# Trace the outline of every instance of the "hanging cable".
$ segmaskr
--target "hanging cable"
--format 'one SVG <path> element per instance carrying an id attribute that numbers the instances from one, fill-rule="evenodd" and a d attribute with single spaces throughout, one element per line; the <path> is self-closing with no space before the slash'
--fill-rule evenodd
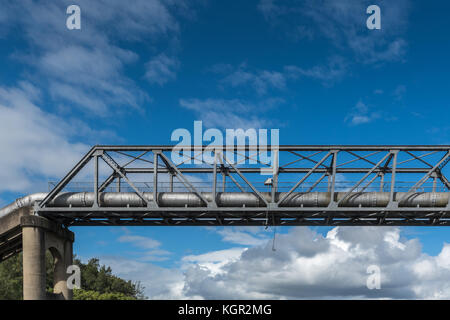
<path id="1" fill-rule="evenodd" d="M 265 226 L 265 230 L 267 230 L 269 226 L 269 211 L 266 211 L 266 217 Z"/>
<path id="2" fill-rule="evenodd" d="M 273 236 L 272 251 L 275 252 L 276 250 L 275 245 L 276 229 L 274 216 L 272 213 L 272 220 L 274 232 Z"/>

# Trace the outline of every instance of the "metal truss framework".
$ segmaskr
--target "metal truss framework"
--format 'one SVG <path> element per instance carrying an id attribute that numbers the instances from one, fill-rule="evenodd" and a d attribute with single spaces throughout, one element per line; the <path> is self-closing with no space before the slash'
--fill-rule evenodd
<path id="1" fill-rule="evenodd" d="M 36 214 L 55 220 L 67 226 L 143 226 L 262 226 L 267 225 L 294 226 L 380 226 L 387 225 L 410 226 L 450 226 L 450 183 L 445 174 L 446 166 L 450 160 L 450 146 L 334 146 L 268 146 L 264 148 L 253 146 L 198 146 L 194 147 L 154 146 L 94 146 L 80 161 L 35 207 Z M 54 200 L 71 189 L 83 170 L 91 171 L 92 182 L 86 191 L 94 195 L 92 205 L 78 206 L 60 206 Z M 116 195 L 133 193 L 143 205 L 133 206 L 127 204 L 111 206 L 105 205 L 102 196 L 107 193 Z M 172 206 L 162 203 L 162 195 L 188 193 L 200 204 L 195 206 L 189 204 Z M 217 200 L 224 194 L 230 194 L 238 200 L 240 193 L 258 201 L 258 206 L 248 206 L 234 202 L 233 206 L 227 206 Z M 315 199 L 313 203 L 295 203 L 295 199 L 309 195 Z M 172 159 L 173 154 L 183 157 L 184 161 L 175 164 Z M 266 152 L 273 161 L 269 163 L 260 157 Z M 380 205 L 382 197 L 387 198 L 386 203 Z M 205 153 L 211 161 L 205 161 Z M 364 203 L 361 196 L 366 196 Z"/>

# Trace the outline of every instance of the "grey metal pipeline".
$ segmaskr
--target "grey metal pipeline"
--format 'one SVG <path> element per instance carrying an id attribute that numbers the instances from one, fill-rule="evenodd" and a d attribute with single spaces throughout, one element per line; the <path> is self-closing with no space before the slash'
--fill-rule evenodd
<path id="1" fill-rule="evenodd" d="M 412 193 L 403 199 L 405 192 L 395 192 L 394 201 L 401 200 L 398 207 L 446 207 L 449 201 L 450 193 L 446 192 L 421 192 Z M 340 207 L 386 207 L 389 202 L 389 192 L 354 192 L 349 195 L 340 203 Z M 302 193 L 298 192 L 290 194 L 283 203 L 282 207 L 327 207 L 330 203 L 332 195 L 328 192 L 318 192 Z M 216 194 L 216 202 L 219 207 L 265 207 L 264 202 L 251 192 L 227 192 Z M 162 192 L 157 194 L 159 207 L 202 207 L 206 206 L 197 194 L 189 192 Z M 105 207 L 140 207 L 145 206 L 145 202 L 135 193 L 121 193 L 109 192 L 107 193 L 99 193 L 99 205 Z M 57 196 L 48 206 L 52 207 L 93 207 L 95 194 L 92 192 L 81 192 L 77 193 L 63 193 Z M 0 218 L 9 214 L 23 207 L 31 207 L 36 202 L 42 201 L 47 193 L 36 193 L 19 199 L 0 210 Z M 336 192 L 334 201 L 339 201 L 345 196 L 347 192 Z M 142 193 L 147 201 L 153 201 L 153 193 Z M 268 203 L 271 199 L 271 194 L 263 191 L 262 195 Z M 202 194 L 208 201 L 212 202 L 212 193 L 207 192 Z M 276 200 L 282 198 L 285 193 L 276 193 Z"/>
<path id="2" fill-rule="evenodd" d="M 10 214 L 20 209 L 20 208 L 29 207 L 33 206 L 35 202 L 43 200 L 47 194 L 48 193 L 34 193 L 36 194 L 31 194 L 21 198 L 16 199 L 14 202 L 1 209 L 0 210 L 0 218 L 1 218 Z"/>

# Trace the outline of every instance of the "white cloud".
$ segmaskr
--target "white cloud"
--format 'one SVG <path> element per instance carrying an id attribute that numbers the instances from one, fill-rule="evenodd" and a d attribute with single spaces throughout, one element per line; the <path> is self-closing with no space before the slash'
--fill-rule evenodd
<path id="1" fill-rule="evenodd" d="M 165 250 L 160 249 L 161 243 L 158 241 L 148 237 L 141 236 L 135 235 L 127 234 L 118 238 L 118 242 L 130 243 L 134 246 L 145 250 L 139 253 L 140 257 L 139 261 L 163 261 L 169 259 L 166 257 L 172 253 Z"/>
<path id="2" fill-rule="evenodd" d="M 382 11 L 382 29 L 374 31 L 366 29 L 366 8 L 372 3 L 367 1 L 325 0 L 319 4 L 314 0 L 303 1 L 296 5 L 287 5 L 279 1 L 271 0 L 261 0 L 257 8 L 269 22 L 275 27 L 287 25 L 288 33 L 297 33 L 299 29 L 308 39 L 325 37 L 338 49 L 343 51 L 349 48 L 354 54 L 357 60 L 366 63 L 375 63 L 387 61 L 398 61 L 403 59 L 407 46 L 406 40 L 402 38 L 403 33 L 406 28 L 410 5 L 408 0 L 392 1 L 381 0 L 377 2 Z M 298 37 L 294 34 L 294 38 Z"/>
<path id="3" fill-rule="evenodd" d="M 183 257 L 182 262 L 184 262 L 183 269 L 187 269 L 194 268 L 198 268 L 208 270 L 211 274 L 216 275 L 223 272 L 222 268 L 227 264 L 233 261 L 238 260 L 241 255 L 248 248 L 233 248 L 229 249 L 214 251 L 203 254 L 197 255 L 191 255 Z"/>
<path id="4" fill-rule="evenodd" d="M 288 80 L 295 80 L 301 78 L 309 78 L 321 81 L 325 85 L 330 85 L 344 77 L 348 72 L 348 63 L 341 57 L 337 56 L 333 56 L 323 65 L 318 65 L 307 68 L 300 67 L 296 65 L 286 65 L 280 71 L 270 70 L 251 70 L 245 62 L 236 67 L 229 64 L 217 64 L 208 69 L 214 73 L 219 74 L 223 77 L 219 81 L 220 85 L 230 87 L 234 89 L 250 87 L 253 90 L 260 96 L 266 95 L 272 89 L 282 90 L 286 89 Z"/>
<path id="5" fill-rule="evenodd" d="M 184 299 L 188 298 L 183 293 L 183 289 L 184 285 L 182 272 L 178 269 L 171 269 L 159 267 L 153 264 L 139 261 L 132 260 L 114 256 L 100 257 L 100 263 L 111 267 L 114 274 L 125 279 L 135 281 L 140 281 L 145 288 L 145 295 L 151 299 Z M 188 297 L 192 299 L 197 297 Z"/>
<path id="6" fill-rule="evenodd" d="M 138 56 L 133 52 L 124 48 L 136 42 L 152 44 L 164 37 L 176 37 L 180 29 L 175 16 L 187 12 L 187 7 L 184 3 L 176 4 L 170 1 L 150 0 L 135 0 L 132 6 L 121 0 L 77 1 L 81 9 L 82 19 L 81 30 L 67 30 L 65 23 L 67 6 L 72 3 L 68 1 L 56 2 L 24 0 L 20 2 L 7 4 L 2 9 L 10 15 L 18 18 L 14 21 L 8 21 L 8 27 L 16 26 L 22 30 L 24 38 L 33 49 L 29 55 L 15 54 L 16 58 L 36 68 L 38 74 L 29 76 L 30 81 L 37 83 L 43 88 L 48 88 L 51 98 L 58 103 L 63 103 L 66 107 L 79 108 L 90 114 L 105 116 L 112 116 L 118 107 L 122 111 L 127 108 L 142 109 L 142 105 L 150 100 L 149 96 L 130 78 L 126 75 L 125 68 L 131 63 L 138 61 Z"/>
<path id="7" fill-rule="evenodd" d="M 176 79 L 176 70 L 179 65 L 178 59 L 168 57 L 167 55 L 162 53 L 149 61 L 146 65 L 146 69 L 145 78 L 151 83 L 155 83 L 161 85 L 161 86 L 168 82 L 168 81 Z"/>
<path id="8" fill-rule="evenodd" d="M 366 104 L 361 101 L 358 101 L 358 102 L 349 114 L 346 116 L 345 121 L 350 122 L 350 124 L 355 125 L 359 125 L 369 123 L 381 117 L 381 114 L 378 112 L 371 112 Z"/>
<path id="9" fill-rule="evenodd" d="M 162 268 L 150 263 L 118 257 L 101 257 L 101 262 L 112 267 L 113 273 L 126 279 L 142 282 L 146 288 L 146 295 L 153 299 L 356 299 L 450 299 L 450 244 L 444 244 L 441 252 L 435 256 L 425 254 L 418 239 L 403 238 L 400 227 L 341 227 L 333 228 L 324 236 L 306 227 L 290 228 L 288 233 L 277 235 L 277 251 L 272 251 L 271 240 L 244 248 L 232 248 L 181 257 L 179 268 Z M 381 290 L 369 290 L 366 285 L 369 275 L 367 268 L 373 265 L 379 266 L 381 273 Z M 239 231 L 255 235 L 261 230 L 243 228 Z"/>
<path id="10" fill-rule="evenodd" d="M 267 93 L 269 89 L 273 88 L 276 89 L 284 89 L 286 86 L 286 78 L 284 74 L 277 71 L 261 70 L 251 71 L 244 62 L 236 68 L 230 65 L 217 65 L 212 67 L 211 70 L 217 73 L 225 73 L 224 78 L 220 80 L 220 83 L 234 88 L 246 86 L 250 86 L 259 95 L 263 95 Z"/>
<path id="11" fill-rule="evenodd" d="M 177 8 L 176 4 L 170 1 L 150 0 L 139 0 L 133 1 L 133 5 L 123 1 L 117 0 L 102 0 L 98 1 L 82 0 L 78 2 L 83 11 L 83 13 L 87 15 L 86 19 L 113 34 L 127 40 L 140 41 L 140 36 L 168 35 L 169 33 L 178 31 L 179 27 L 173 13 Z M 180 1 L 180 6 L 184 6 L 183 1 Z"/>
<path id="12" fill-rule="evenodd" d="M 431 257 L 422 253 L 419 241 L 402 239 L 398 228 L 335 228 L 326 237 L 316 234 L 307 228 L 294 228 L 287 234 L 278 236 L 276 252 L 271 251 L 270 245 L 258 246 L 244 250 L 237 260 L 235 255 L 227 264 L 222 260 L 220 265 L 215 264 L 210 268 L 205 264 L 198 266 L 190 266 L 185 273 L 185 296 L 195 295 L 208 299 L 265 299 L 332 298 L 427 298 L 435 296 L 446 297 L 450 295 L 449 285 L 444 282 L 429 282 L 420 275 L 431 277 L 434 281 L 443 276 L 444 266 L 450 260 L 445 253 L 450 251 L 446 246 L 438 257 Z M 369 290 L 366 285 L 368 275 L 367 268 L 371 265 L 378 265 L 381 269 L 381 290 Z M 426 270 L 440 271 L 431 275 Z M 442 279 L 450 279 L 449 273 Z M 446 261 L 438 266 L 440 260 Z"/>
<path id="13" fill-rule="evenodd" d="M 131 243 L 136 246 L 141 248 L 148 249 L 153 249 L 158 247 L 162 244 L 159 241 L 146 237 L 134 235 L 125 235 L 120 237 L 119 237 L 118 241 L 121 242 L 126 242 Z"/>
<path id="14" fill-rule="evenodd" d="M 302 68 L 293 65 L 285 66 L 285 72 L 287 76 L 292 78 L 305 77 L 314 79 L 322 81 L 323 83 L 327 85 L 344 77 L 348 72 L 348 68 L 347 64 L 343 58 L 335 56 L 335 57 L 329 59 L 328 63 L 325 65 L 319 65 L 309 68 Z"/>
<path id="15" fill-rule="evenodd" d="M 34 102 L 39 99 L 40 93 L 36 88 L 28 83 L 22 83 L 18 88 L 0 88 L 0 148 L 2 152 L 0 159 L 0 167 L 4 169 L 0 171 L 0 178 L 1 182 L 0 191 L 22 191 L 30 189 L 34 181 L 47 177 L 60 177 L 70 169 L 89 149 L 87 145 L 80 143 L 70 142 L 75 134 L 71 125 L 63 119 L 43 111 Z"/>
<path id="16" fill-rule="evenodd" d="M 396 101 L 402 101 L 406 93 L 407 89 L 405 85 L 398 85 L 395 89 L 393 94 Z"/>
<path id="17" fill-rule="evenodd" d="M 272 122 L 262 118 L 264 112 L 277 107 L 284 101 L 280 99 L 267 99 L 256 105 L 242 101 L 238 99 L 224 100 L 226 99 L 207 99 L 203 100 L 197 99 L 181 99 L 179 102 L 181 106 L 197 113 L 207 126 L 225 128 L 241 128 L 245 129 L 250 128 L 261 128 L 268 127 Z"/>
<path id="18" fill-rule="evenodd" d="M 267 242 L 267 236 L 263 234 L 259 233 L 254 233 L 252 234 L 247 231 L 250 231 L 245 229 L 243 230 L 240 228 L 227 227 L 217 231 L 218 234 L 222 236 L 222 241 L 228 242 L 241 245 L 250 246 L 260 245 Z"/>
<path id="19" fill-rule="evenodd" d="M 179 31 L 176 15 L 187 17 L 191 14 L 186 3 L 177 1 L 141 0 L 134 1 L 132 6 L 128 3 L 120 0 L 78 1 L 82 16 L 82 30 L 70 30 L 66 28 L 66 8 L 73 3 L 67 0 L 56 2 L 26 0 L 18 2 L 3 3 L 0 18 L 1 37 L 15 36 L 23 45 L 24 50 L 11 52 L 10 60 L 21 63 L 26 71 L 22 75 L 29 82 L 22 82 L 19 88 L 1 88 L 0 114 L 2 158 L 0 164 L 2 168 L 9 168 L 0 173 L 3 182 L 0 191 L 26 191 L 47 188 L 43 182 L 48 177 L 60 177 L 89 149 L 86 144 L 74 142 L 75 138 L 83 137 L 86 142 L 98 143 L 99 137 L 116 137 L 114 133 L 92 129 L 80 119 L 80 110 L 95 118 L 114 116 L 130 109 L 139 110 L 150 99 L 126 73 L 127 66 L 140 60 L 138 55 L 127 48 L 138 42 L 150 46 L 157 41 L 177 38 Z M 50 106 L 43 110 L 42 105 Z M 57 112 L 65 117 L 56 116 Z"/>

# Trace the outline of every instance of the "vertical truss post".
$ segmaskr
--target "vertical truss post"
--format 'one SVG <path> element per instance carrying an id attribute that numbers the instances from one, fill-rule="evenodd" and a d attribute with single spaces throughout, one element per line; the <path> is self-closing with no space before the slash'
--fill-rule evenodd
<path id="1" fill-rule="evenodd" d="M 121 190 L 121 178 L 119 175 L 117 178 L 117 192 L 119 192 L 120 194 Z"/>
<path id="2" fill-rule="evenodd" d="M 398 207 L 398 202 L 394 202 L 394 196 L 396 179 L 396 175 L 398 158 L 398 150 L 392 150 L 390 151 L 393 156 L 393 161 L 391 173 L 391 182 L 389 199 L 388 206 L 390 208 L 394 207 Z"/>
<path id="3" fill-rule="evenodd" d="M 327 192 L 331 192 L 331 178 L 332 174 L 329 172 L 326 173 L 327 177 Z"/>
<path id="4" fill-rule="evenodd" d="M 278 191 L 278 185 L 279 165 L 279 149 L 277 148 L 278 149 L 273 149 L 271 150 L 272 154 L 272 158 L 274 163 L 272 163 L 273 169 L 273 175 L 271 193 L 271 202 L 272 204 L 276 204 L 276 195 Z"/>
<path id="5" fill-rule="evenodd" d="M 174 191 L 173 184 L 173 179 L 174 175 L 171 171 L 169 177 L 170 192 L 173 192 Z"/>
<path id="6" fill-rule="evenodd" d="M 437 181 L 438 175 L 436 172 L 433 172 L 431 176 L 433 178 L 432 191 L 432 192 L 436 192 L 437 185 Z"/>
<path id="7" fill-rule="evenodd" d="M 384 172 L 380 172 L 380 188 L 379 192 L 383 192 L 384 190 L 384 180 L 385 176 Z"/>
<path id="8" fill-rule="evenodd" d="M 333 153 L 332 160 L 332 164 L 331 181 L 331 185 L 330 182 L 330 175 L 329 178 L 329 185 L 330 199 L 329 208 L 333 208 L 338 206 L 335 200 L 335 189 L 336 181 L 337 161 L 337 156 L 339 151 L 337 150 L 332 150 L 332 155 Z"/>
<path id="9" fill-rule="evenodd" d="M 94 201 L 93 206 L 94 208 L 98 208 L 99 206 L 99 155 L 100 157 L 102 151 L 97 151 L 94 156 Z"/>
<path id="10" fill-rule="evenodd" d="M 212 203 L 215 205 L 213 206 L 217 206 L 216 200 L 217 184 L 217 156 L 216 149 L 214 149 L 214 156 L 213 173 L 213 177 L 212 196 Z"/>
<path id="11" fill-rule="evenodd" d="M 154 150 L 153 152 L 154 156 L 153 169 L 153 200 L 156 205 L 158 205 L 158 162 L 158 154 L 161 152 L 158 150 Z"/>
<path id="12" fill-rule="evenodd" d="M 449 195 L 449 199 L 445 210 L 448 212 L 449 210 L 450 212 L 450 197 Z"/>
<path id="13" fill-rule="evenodd" d="M 225 193 L 226 191 L 226 175 L 222 170 L 222 192 Z"/>

